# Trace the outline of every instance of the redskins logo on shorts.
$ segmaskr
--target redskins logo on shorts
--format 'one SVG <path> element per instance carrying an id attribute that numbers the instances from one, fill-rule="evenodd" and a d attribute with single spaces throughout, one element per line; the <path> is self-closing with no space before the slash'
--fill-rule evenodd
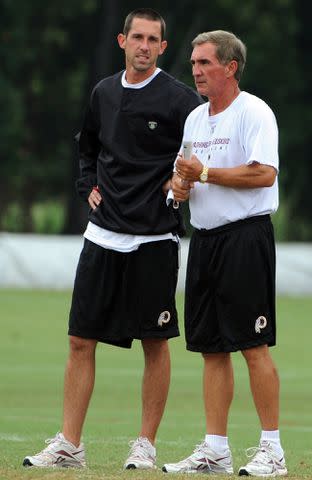
<path id="1" fill-rule="evenodd" d="M 158 322 L 158 326 L 160 326 L 160 327 L 164 324 L 168 323 L 170 321 L 171 315 L 169 311 L 164 311 L 159 315 Z"/>
<path id="2" fill-rule="evenodd" d="M 263 316 L 259 316 L 256 321 L 255 324 L 255 332 L 257 333 L 261 333 L 261 330 L 264 329 L 267 325 L 267 321 L 266 317 Z"/>

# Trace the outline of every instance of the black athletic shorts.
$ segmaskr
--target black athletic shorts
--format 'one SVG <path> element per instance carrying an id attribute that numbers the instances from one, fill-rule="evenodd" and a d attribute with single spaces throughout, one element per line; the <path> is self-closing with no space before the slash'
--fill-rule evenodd
<path id="1" fill-rule="evenodd" d="M 142 244 L 137 251 L 122 253 L 101 247 L 85 239 L 77 268 L 69 320 L 69 335 L 92 339 L 130 349 L 133 339 L 156 338 L 171 338 L 179 335 L 175 298 L 178 270 L 178 244 L 171 240 L 166 240 Z"/>
<path id="2" fill-rule="evenodd" d="M 273 227 L 269 215 L 262 215 L 235 222 L 210 230 L 195 230 L 191 239 L 188 260 L 185 297 L 185 330 L 187 350 L 206 353 L 238 351 L 265 344 L 275 345 L 276 339 L 275 312 L 275 247 Z"/>

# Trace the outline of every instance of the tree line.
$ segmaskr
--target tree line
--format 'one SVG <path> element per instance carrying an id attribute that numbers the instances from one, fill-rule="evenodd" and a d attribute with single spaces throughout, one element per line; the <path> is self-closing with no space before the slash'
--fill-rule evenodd
<path id="1" fill-rule="evenodd" d="M 121 70 L 124 65 L 124 57 L 116 42 L 116 36 L 122 30 L 124 18 L 129 11 L 143 5 L 124 0 L 75 0 L 44 2 L 38 0 L 18 1 L 2 0 L 0 7 L 0 56 L 1 60 L 0 81 L 0 183 L 0 229 L 7 231 L 61 233 L 81 233 L 86 223 L 87 208 L 78 198 L 75 191 L 75 180 L 78 174 L 77 147 L 73 138 L 80 128 L 84 111 L 92 88 L 101 78 Z M 208 3 L 201 0 L 181 0 L 172 6 L 163 0 L 157 0 L 146 5 L 159 11 L 166 19 L 168 47 L 161 59 L 159 66 L 193 87 L 189 60 L 192 40 L 201 31 L 220 29 L 231 30 L 246 43 L 248 51 L 246 68 L 241 82 L 241 88 L 259 96 L 271 106 L 276 115 L 280 131 L 280 208 L 274 219 L 278 240 L 312 241 L 312 223 L 310 195 L 310 181 L 312 174 L 309 143 L 312 128 L 311 89 L 311 69 L 307 67 L 311 49 L 307 0 L 217 0 Z"/>

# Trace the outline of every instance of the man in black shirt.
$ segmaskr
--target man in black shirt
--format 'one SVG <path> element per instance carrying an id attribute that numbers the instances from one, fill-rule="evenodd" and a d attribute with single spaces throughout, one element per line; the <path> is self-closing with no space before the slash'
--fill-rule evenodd
<path id="1" fill-rule="evenodd" d="M 90 204 L 89 222 L 84 236 L 85 241 L 77 269 L 69 322 L 70 350 L 65 376 L 63 432 L 57 434 L 42 452 L 24 459 L 24 466 L 70 466 L 81 467 L 85 465 L 84 448 L 80 438 L 94 383 L 96 346 L 98 341 L 130 349 L 133 339 L 141 340 L 145 358 L 142 392 L 142 422 L 138 437 L 131 445 L 131 450 L 123 468 L 155 468 L 156 458 L 155 439 L 165 406 L 170 382 L 170 359 L 168 339 L 179 335 L 175 299 L 178 265 L 178 234 L 181 229 L 181 215 L 166 203 L 166 194 L 169 188 L 174 161 L 182 139 L 184 121 L 190 112 L 201 103 L 201 96 L 157 67 L 156 61 L 166 48 L 164 19 L 152 9 L 140 9 L 130 13 L 126 19 L 123 33 L 118 35 L 119 46 L 125 51 L 126 69 L 99 82 L 93 90 L 79 137 L 80 164 L 81 174 L 77 182 L 78 193 Z"/>

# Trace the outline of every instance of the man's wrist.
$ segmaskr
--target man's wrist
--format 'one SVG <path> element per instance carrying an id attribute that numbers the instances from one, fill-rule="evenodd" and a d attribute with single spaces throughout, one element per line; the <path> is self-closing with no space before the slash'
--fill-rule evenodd
<path id="1" fill-rule="evenodd" d="M 167 195 L 170 189 L 172 189 L 172 179 L 168 179 L 165 183 L 162 188 L 165 195 Z"/>
<path id="2" fill-rule="evenodd" d="M 209 167 L 207 166 L 203 166 L 203 168 L 199 176 L 199 182 L 202 183 L 207 183 L 208 179 L 208 177 Z"/>

